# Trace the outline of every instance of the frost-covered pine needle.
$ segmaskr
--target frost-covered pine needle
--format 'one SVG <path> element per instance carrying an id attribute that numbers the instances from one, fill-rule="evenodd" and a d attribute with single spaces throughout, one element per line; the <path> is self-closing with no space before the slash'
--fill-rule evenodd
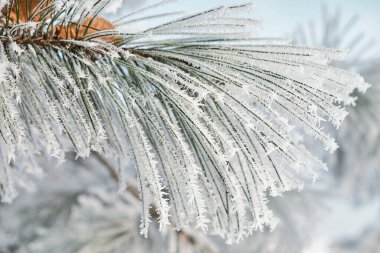
<path id="1" fill-rule="evenodd" d="M 26 25 L 16 29 L 20 20 L 11 20 L 10 10 L 3 18 L 0 34 L 0 162 L 0 196 L 3 201 L 12 201 L 21 173 L 35 175 L 31 161 L 37 152 L 45 153 L 64 161 L 68 141 L 79 157 L 86 157 L 94 151 L 119 159 L 125 164 L 128 159 L 134 159 L 143 205 L 141 233 L 147 236 L 151 218 L 150 209 L 155 208 L 161 228 L 171 223 L 179 228 L 190 226 L 222 235 L 229 242 L 238 241 L 255 230 L 276 225 L 276 220 L 267 206 L 267 196 L 280 194 L 285 191 L 302 186 L 304 177 L 315 177 L 326 167 L 302 145 L 301 133 L 306 133 L 324 144 L 326 150 L 332 152 L 338 147 L 333 138 L 323 130 L 323 122 L 328 121 L 338 128 L 347 113 L 344 106 L 353 104 L 355 100 L 351 95 L 354 89 L 364 92 L 368 86 L 360 76 L 328 65 L 330 60 L 343 60 L 346 53 L 336 50 L 283 45 L 279 43 L 266 44 L 253 33 L 260 23 L 248 17 L 252 5 L 224 6 L 182 18 L 133 34 L 98 28 L 96 16 L 109 1 L 55 0 L 41 2 L 37 11 L 30 11 L 27 21 L 37 23 L 37 28 Z"/>

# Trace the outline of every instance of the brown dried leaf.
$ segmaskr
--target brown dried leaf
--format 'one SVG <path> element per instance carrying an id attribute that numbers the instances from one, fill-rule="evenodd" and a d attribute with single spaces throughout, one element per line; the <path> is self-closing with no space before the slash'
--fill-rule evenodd
<path id="1" fill-rule="evenodd" d="M 105 19 L 100 17 L 96 17 L 94 20 L 93 17 L 87 17 L 83 23 L 80 27 L 77 34 L 77 26 L 76 24 L 72 24 L 67 27 L 57 26 L 56 29 L 57 34 L 60 38 L 65 39 L 71 39 L 75 38 L 77 39 L 81 39 L 86 35 L 99 31 L 110 30 L 114 29 L 115 27 L 112 23 Z M 113 37 L 100 37 L 99 40 L 109 41 L 113 39 Z"/>
<path id="2" fill-rule="evenodd" d="M 19 14 L 19 20 L 18 18 L 19 23 L 24 23 L 28 21 L 29 19 L 28 17 L 35 11 L 38 5 L 41 1 L 42 0 L 32 0 L 34 1 L 26 0 L 20 0 L 18 5 L 14 4 L 11 11 L 10 15 L 10 19 L 13 21 L 17 21 L 17 11 Z M 51 1 L 52 0 L 48 0 L 38 9 L 40 10 L 49 5 Z M 6 14 L 7 6 L 4 6 L 2 10 L 2 14 L 4 15 Z M 41 15 L 37 15 L 32 21 L 38 21 Z"/>
<path id="3" fill-rule="evenodd" d="M 71 24 L 66 27 L 58 26 L 55 29 L 56 33 L 54 34 L 63 39 L 82 39 L 86 34 L 90 34 L 98 31 L 111 30 L 115 28 L 115 27 L 112 23 L 105 19 L 100 17 L 92 18 L 94 17 L 89 17 L 84 20 L 83 24 L 79 27 L 78 34 L 77 31 L 77 24 Z M 28 21 L 28 17 L 35 11 L 38 5 L 42 0 L 33 0 L 35 1 L 27 0 L 20 0 L 18 7 L 19 16 L 18 23 L 24 23 Z M 10 19 L 15 22 L 17 18 L 17 9 L 14 3 L 10 15 Z M 44 8 L 50 4 L 51 0 L 47 0 L 39 9 L 40 10 Z M 114 39 L 113 37 L 101 37 L 100 40 L 106 41 L 110 41 Z M 1 11 L 3 15 L 6 15 L 7 5 Z M 31 21 L 37 21 L 40 19 L 40 15 L 38 15 Z"/>

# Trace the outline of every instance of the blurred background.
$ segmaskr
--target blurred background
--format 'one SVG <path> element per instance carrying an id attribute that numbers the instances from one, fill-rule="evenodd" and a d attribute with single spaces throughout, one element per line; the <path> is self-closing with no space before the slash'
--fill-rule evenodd
<path id="1" fill-rule="evenodd" d="M 270 205 L 281 221 L 275 231 L 259 231 L 238 245 L 226 245 L 223 240 L 212 236 L 208 238 L 194 231 L 158 233 L 153 227 L 148 240 L 138 236 L 140 205 L 132 193 L 122 197 L 115 195 L 115 184 L 106 172 L 110 165 L 100 157 L 95 156 L 85 161 L 72 159 L 58 169 L 46 169 L 48 180 L 36 185 L 33 192 L 21 195 L 12 206 L 0 206 L 0 253 L 23 252 L 93 252 L 94 246 L 99 252 L 187 252 L 320 253 L 380 253 L 380 28 L 380 0 L 332 0 L 328 1 L 314 0 L 255 0 L 256 10 L 253 18 L 262 20 L 262 28 L 256 32 L 258 37 L 271 37 L 284 39 L 295 45 L 338 48 L 351 51 L 347 61 L 331 63 L 360 73 L 373 87 L 358 98 L 356 107 L 350 109 L 350 114 L 339 130 L 331 129 L 341 148 L 333 155 L 325 155 L 318 146 L 309 145 L 328 164 L 329 170 L 320 177 L 314 185 L 307 185 L 301 192 L 292 192 L 270 200 Z M 161 16 L 156 19 L 137 21 L 122 26 L 124 30 L 138 30 L 170 19 L 184 13 L 173 13 L 179 10 L 191 13 L 222 5 L 238 4 L 247 1 L 219 0 L 179 0 L 154 10 L 152 14 L 166 12 L 174 15 Z M 148 0 L 117 0 L 104 14 L 109 18 L 115 18 L 128 11 L 133 11 L 156 1 Z M 41 160 L 45 168 L 52 167 L 53 161 Z M 78 237 L 75 231 L 86 236 Z M 93 245 L 87 248 L 82 245 Z M 100 190 L 99 185 L 105 186 Z M 93 169 L 103 167 L 107 169 Z"/>

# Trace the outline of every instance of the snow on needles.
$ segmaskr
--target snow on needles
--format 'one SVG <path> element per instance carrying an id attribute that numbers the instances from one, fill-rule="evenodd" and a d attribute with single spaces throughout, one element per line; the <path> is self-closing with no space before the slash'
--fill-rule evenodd
<path id="1" fill-rule="evenodd" d="M 346 53 L 337 50 L 291 46 L 273 42 L 267 45 L 253 33 L 259 22 L 248 17 L 252 5 L 224 6 L 182 18 L 133 34 L 111 31 L 95 32 L 86 37 L 87 28 L 81 36 L 73 36 L 66 40 L 48 36 L 58 24 L 68 24 L 76 18 L 80 23 L 90 16 L 96 16 L 109 1 L 56 1 L 51 2 L 64 8 L 59 12 L 54 8 L 45 8 L 34 28 L 25 27 L 13 35 L 9 33 L 12 27 L 1 27 L 0 64 L 0 194 L 2 201 L 10 201 L 15 195 L 15 189 L 22 167 L 23 161 L 32 159 L 35 153 L 45 153 L 63 161 L 69 145 L 81 157 L 87 157 L 94 151 L 104 154 L 109 158 L 116 157 L 126 164 L 126 158 L 134 160 L 139 183 L 140 197 L 143 201 L 142 234 L 146 235 L 151 218 L 150 209 L 154 209 L 161 227 L 170 224 L 178 228 L 190 226 L 221 235 L 229 242 L 236 242 L 252 232 L 265 226 L 275 226 L 277 220 L 267 206 L 268 194 L 275 196 L 287 190 L 301 187 L 306 176 L 313 178 L 326 167 L 304 147 L 298 133 L 306 133 L 323 143 L 326 150 L 332 152 L 338 147 L 334 140 L 323 128 L 323 122 L 328 121 L 338 128 L 347 113 L 344 106 L 353 104 L 355 100 L 351 95 L 355 88 L 364 93 L 368 86 L 360 75 L 327 65 L 330 60 L 342 60 Z M 34 38 L 44 34 L 39 41 Z"/>

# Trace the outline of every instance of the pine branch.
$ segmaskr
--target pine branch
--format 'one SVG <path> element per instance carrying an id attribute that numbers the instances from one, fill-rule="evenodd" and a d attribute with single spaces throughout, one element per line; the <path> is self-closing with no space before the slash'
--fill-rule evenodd
<path id="1" fill-rule="evenodd" d="M 267 206 L 267 195 L 276 196 L 287 190 L 301 187 L 305 178 L 314 177 L 327 168 L 304 147 L 300 135 L 307 134 L 323 143 L 327 151 L 334 151 L 337 147 L 334 139 L 321 128 L 326 120 L 338 128 L 347 113 L 344 107 L 354 103 L 353 90 L 365 91 L 368 86 L 360 76 L 328 65 L 330 60 L 342 60 L 346 53 L 336 50 L 289 46 L 276 43 L 266 45 L 252 33 L 258 22 L 248 17 L 251 5 L 224 6 L 182 18 L 136 33 L 123 33 L 112 30 L 113 24 L 97 17 L 108 1 L 46 0 L 32 6 L 30 1 L 11 1 L 2 12 L 5 17 L 1 30 L 0 59 L 0 134 L 1 160 L 0 195 L 3 201 L 10 201 L 15 195 L 16 171 L 29 171 L 22 168 L 22 161 L 32 161 L 35 152 L 43 152 L 63 161 L 66 149 L 73 148 L 79 157 L 86 157 L 95 152 L 120 160 L 123 165 L 130 159 L 135 163 L 139 192 L 143 205 L 141 232 L 147 236 L 151 215 L 152 201 L 161 228 L 169 224 L 169 211 L 179 228 L 190 226 L 221 235 L 229 242 L 238 241 L 258 229 L 275 225 L 276 220 Z M 126 175 L 121 169 L 118 178 L 122 189 Z M 133 16 L 126 16 L 121 22 L 127 21 Z"/>

